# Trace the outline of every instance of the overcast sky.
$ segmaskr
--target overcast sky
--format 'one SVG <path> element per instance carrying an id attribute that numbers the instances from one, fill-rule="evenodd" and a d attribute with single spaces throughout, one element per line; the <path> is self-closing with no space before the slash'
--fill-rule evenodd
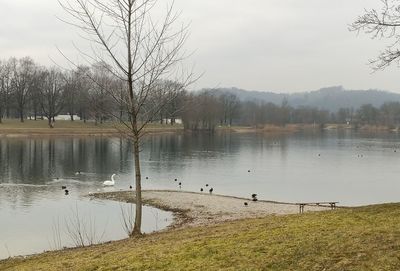
<path id="1" fill-rule="evenodd" d="M 364 33 L 358 36 L 348 31 L 348 26 L 365 8 L 380 7 L 379 0 L 210 0 L 175 0 L 175 8 L 182 11 L 182 19 L 191 23 L 191 35 L 186 47 L 188 51 L 195 51 L 190 60 L 194 64 L 197 73 L 205 73 L 193 88 L 214 87 L 236 87 L 245 89 L 281 92 L 294 92 L 318 89 L 325 86 L 342 85 L 348 89 L 384 89 L 400 93 L 400 68 L 393 67 L 381 72 L 371 73 L 371 68 L 367 65 L 368 60 L 376 56 L 388 43 L 383 40 L 370 40 Z M 62 59 L 57 51 L 56 46 L 60 47 L 68 54 L 74 54 L 71 42 L 77 39 L 74 29 L 58 20 L 55 16 L 63 16 L 63 12 L 56 0 L 0 0 L 0 58 L 31 56 L 40 64 L 51 65 L 50 57 L 62 63 Z"/>

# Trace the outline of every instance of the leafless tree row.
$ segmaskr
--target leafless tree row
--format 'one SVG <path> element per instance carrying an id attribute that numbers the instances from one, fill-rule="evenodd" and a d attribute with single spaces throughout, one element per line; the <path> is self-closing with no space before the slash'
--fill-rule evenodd
<path id="1" fill-rule="evenodd" d="M 19 59 L 13 58 L 0 61 L 0 122 L 5 118 L 19 118 L 22 123 L 27 119 L 48 119 L 49 127 L 53 127 L 55 118 L 59 114 L 69 115 L 72 122 L 77 115 L 83 121 L 91 120 L 101 123 L 108 121 L 125 121 L 129 119 L 126 108 L 125 83 L 111 74 L 104 63 L 96 63 L 91 66 L 79 66 L 72 70 L 64 71 L 57 67 L 44 67 L 37 64 L 29 57 Z M 155 110 L 151 103 L 155 104 L 164 99 L 169 102 L 155 114 L 151 121 L 160 120 L 162 124 L 166 118 L 174 120 L 179 112 L 176 100 L 168 91 L 175 83 L 171 81 L 160 81 L 157 85 L 157 91 L 148 96 L 148 105 L 144 104 L 143 109 L 144 113 L 138 117 L 144 121 L 148 121 L 148 116 Z"/>
<path id="2" fill-rule="evenodd" d="M 99 87 L 89 80 L 87 74 L 91 74 L 94 76 L 102 76 L 96 67 L 79 67 L 75 70 L 71 71 L 63 71 L 55 66 L 49 68 L 37 65 L 31 58 L 27 57 L 21 59 L 11 58 L 7 60 L 0 61 L 0 120 L 5 117 L 8 118 L 19 118 L 22 123 L 28 118 L 36 120 L 39 118 L 47 118 L 50 127 L 53 127 L 54 118 L 61 113 L 68 114 L 71 116 L 71 120 L 74 120 L 74 115 L 79 115 L 81 119 L 86 120 L 91 117 L 97 120 L 96 109 L 96 105 L 100 102 L 104 104 L 108 104 L 100 94 Z"/>

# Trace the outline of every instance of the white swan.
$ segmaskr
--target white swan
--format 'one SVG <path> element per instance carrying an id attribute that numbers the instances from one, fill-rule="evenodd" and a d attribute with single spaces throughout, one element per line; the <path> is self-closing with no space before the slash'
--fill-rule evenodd
<path id="1" fill-rule="evenodd" d="M 115 184 L 114 176 L 117 174 L 113 174 L 111 177 L 111 181 L 108 180 L 103 182 L 103 185 L 106 186 L 114 186 Z"/>

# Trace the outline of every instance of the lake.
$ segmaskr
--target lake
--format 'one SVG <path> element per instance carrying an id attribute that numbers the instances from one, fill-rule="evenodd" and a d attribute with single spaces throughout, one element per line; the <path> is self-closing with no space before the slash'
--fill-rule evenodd
<path id="1" fill-rule="evenodd" d="M 320 133 L 300 133 L 288 135 L 273 135 L 230 133 L 206 134 L 167 134 L 146 136 L 141 147 L 143 189 L 180 189 L 177 182 L 182 182 L 182 190 L 199 191 L 207 184 L 214 188 L 214 193 L 228 195 L 247 197 L 256 192 L 261 199 L 290 202 L 338 201 L 343 205 L 351 206 L 400 201 L 400 136 L 396 133 L 366 134 L 349 131 L 325 131 Z M 90 192 L 127 189 L 134 184 L 133 159 L 129 142 L 118 138 L 67 138 L 0 138 L 0 258 L 17 255 L 35 253 L 66 246 L 75 246 L 70 233 L 78 216 L 92 237 L 98 242 L 125 238 L 126 234 L 122 226 L 122 209 L 128 210 L 131 205 L 108 201 L 90 200 L 86 195 Z M 172 214 L 147 206 L 144 210 L 144 232 L 150 232 L 166 228 L 172 221 Z M 117 174 L 115 188 L 102 188 L 102 182 L 110 178 L 113 172 Z M 61 188 L 65 184 L 71 192 L 66 196 Z"/>

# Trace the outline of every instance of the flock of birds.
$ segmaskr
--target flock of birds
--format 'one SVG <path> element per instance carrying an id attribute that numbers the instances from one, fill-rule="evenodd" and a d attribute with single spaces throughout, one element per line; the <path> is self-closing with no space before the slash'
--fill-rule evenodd
<path id="1" fill-rule="evenodd" d="M 112 174 L 111 179 L 109 180 L 107 180 L 103 182 L 103 186 L 109 186 L 107 187 L 113 186 L 115 185 L 115 181 L 114 176 L 115 178 L 116 174 Z M 69 195 L 69 190 L 68 190 L 66 185 L 62 185 L 61 188 L 63 190 L 64 190 L 65 195 Z M 81 172 L 79 171 L 75 173 L 76 176 L 81 175 Z M 57 176 L 57 180 L 59 179 Z"/>
<path id="2" fill-rule="evenodd" d="M 115 186 L 115 181 L 114 176 L 115 178 L 116 174 L 112 174 L 110 180 L 107 180 L 103 182 L 103 187 L 108 187 Z M 200 188 L 200 192 L 205 192 L 208 188 L 208 191 L 211 195 L 214 191 L 214 188 L 212 187 L 208 184 L 205 185 L 206 188 Z M 251 198 L 253 202 L 257 202 L 258 201 L 257 194 L 253 194 L 252 193 Z M 69 195 L 69 191 L 65 185 L 62 185 L 62 190 L 64 190 L 65 195 Z M 177 177 L 173 180 L 178 183 L 179 189 L 182 189 L 182 181 L 178 182 L 178 181 Z M 362 154 L 358 154 L 359 159 L 365 156 Z M 248 202 L 244 202 L 244 206 L 248 207 L 249 203 Z M 81 175 L 81 171 L 79 171 L 74 174 L 76 175 Z M 129 189 L 133 189 L 132 185 L 130 185 Z M 145 177 L 146 180 L 149 180 L 149 177 Z M 396 148 L 392 151 L 397 152 Z M 318 157 L 321 157 L 321 155 L 319 152 Z M 248 169 L 248 173 L 252 172 Z M 359 145 L 355 147 L 359 148 Z"/>
<path id="3" fill-rule="evenodd" d="M 112 174 L 110 180 L 107 180 L 103 182 L 103 186 L 106 187 L 110 187 L 115 186 L 115 178 L 116 174 Z M 206 189 L 205 188 L 200 188 L 200 192 L 204 192 L 206 191 L 204 190 L 208 189 L 208 191 L 211 195 L 214 191 L 214 188 L 209 185 L 210 184 L 205 184 L 205 185 Z M 64 191 L 65 195 L 69 195 L 69 191 L 65 185 L 62 185 L 61 187 Z M 253 201 L 255 202 L 258 201 L 257 194 L 252 194 L 251 196 Z M 178 182 L 178 179 L 176 178 L 173 180 L 178 183 L 179 188 L 182 189 L 182 181 Z M 246 206 L 246 208 L 249 204 L 248 202 L 244 202 L 244 206 Z M 79 171 L 74 174 L 76 175 L 81 175 L 81 172 Z M 132 185 L 131 184 L 128 188 L 133 189 Z M 149 180 L 149 177 L 145 177 L 146 180 Z M 249 173 L 252 171 L 248 170 L 248 174 Z"/>

